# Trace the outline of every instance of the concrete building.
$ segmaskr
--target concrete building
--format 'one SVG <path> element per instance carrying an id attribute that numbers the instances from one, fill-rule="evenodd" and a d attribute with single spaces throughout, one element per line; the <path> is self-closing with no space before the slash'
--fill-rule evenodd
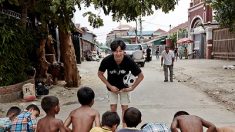
<path id="1" fill-rule="evenodd" d="M 191 0 L 190 4 L 190 8 L 188 10 L 189 29 L 189 35 L 194 42 L 193 45 L 192 49 L 198 51 L 200 58 L 210 58 L 211 51 L 212 47 L 212 29 L 217 27 L 215 23 L 217 23 L 216 22 L 213 17 L 213 11 L 210 5 L 206 4 L 205 0 Z"/>

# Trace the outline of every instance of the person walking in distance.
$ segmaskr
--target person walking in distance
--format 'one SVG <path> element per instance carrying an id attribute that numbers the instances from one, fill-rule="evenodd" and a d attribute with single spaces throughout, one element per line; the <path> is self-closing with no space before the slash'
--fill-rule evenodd
<path id="1" fill-rule="evenodd" d="M 163 66 L 165 79 L 164 82 L 168 82 L 168 68 L 170 72 L 170 81 L 173 82 L 173 71 L 174 59 L 174 55 L 173 51 L 170 50 L 169 46 L 165 46 L 165 50 L 163 51 L 161 55 L 162 55 L 161 60 L 161 66 Z"/>
<path id="2" fill-rule="evenodd" d="M 159 47 L 157 47 L 155 52 L 156 56 L 156 59 L 159 59 Z"/>
<path id="3" fill-rule="evenodd" d="M 130 102 L 129 93 L 135 89 L 142 80 L 143 80 L 144 76 L 141 70 L 137 64 L 129 57 L 124 52 L 126 47 L 125 43 L 121 40 L 114 40 L 111 44 L 110 46 L 112 51 L 112 54 L 104 58 L 101 63 L 98 72 L 98 76 L 101 80 L 106 86 L 109 92 L 109 99 L 110 107 L 112 112 L 116 112 L 117 108 L 118 96 L 120 97 L 120 102 L 122 110 L 122 118 L 123 116 L 125 111 L 128 107 L 128 105 Z M 123 82 L 125 77 L 130 71 L 132 75 L 133 75 L 137 77 L 132 85 L 127 85 Z M 107 78 L 103 75 L 107 69 Z M 123 123 L 123 127 L 127 126 L 126 125 L 124 121 L 122 119 Z"/>

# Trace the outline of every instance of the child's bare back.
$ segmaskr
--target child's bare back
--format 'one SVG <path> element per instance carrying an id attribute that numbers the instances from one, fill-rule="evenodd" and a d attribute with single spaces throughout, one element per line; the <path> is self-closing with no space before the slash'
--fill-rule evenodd
<path id="1" fill-rule="evenodd" d="M 88 106 L 81 106 L 80 108 L 76 109 L 70 113 L 69 117 L 66 119 L 65 123 L 64 123 L 67 128 L 72 122 L 72 131 L 78 132 L 76 131 L 82 132 L 86 132 L 90 131 L 93 125 L 93 122 L 95 122 L 95 126 L 100 126 L 100 117 L 99 113 L 95 110 Z"/>
<path id="2" fill-rule="evenodd" d="M 72 131 L 78 132 L 89 132 L 91 129 L 93 125 L 93 122 L 95 122 L 95 126 L 98 127 L 100 127 L 100 117 L 99 112 L 91 108 L 91 107 L 94 103 L 94 99 L 95 95 L 94 91 L 91 88 L 87 87 L 82 87 L 84 88 L 80 88 L 77 93 L 78 100 L 81 105 L 80 107 L 72 111 L 66 120 L 64 124 L 67 129 L 70 125 L 72 122 Z"/>
<path id="3" fill-rule="evenodd" d="M 207 121 L 200 117 L 194 115 L 190 115 L 185 111 L 178 111 L 174 116 L 173 120 L 171 124 L 171 131 L 174 132 L 178 132 L 178 129 L 176 128 L 179 128 L 181 132 L 203 132 L 203 127 L 209 128 L 207 130 L 207 132 L 216 132 L 216 128 L 211 122 Z"/>
<path id="4" fill-rule="evenodd" d="M 49 117 L 47 116 L 39 120 L 37 127 L 37 132 L 60 132 L 58 131 L 62 132 L 66 132 L 66 128 L 65 130 L 62 120 L 56 119 L 53 117 Z"/>

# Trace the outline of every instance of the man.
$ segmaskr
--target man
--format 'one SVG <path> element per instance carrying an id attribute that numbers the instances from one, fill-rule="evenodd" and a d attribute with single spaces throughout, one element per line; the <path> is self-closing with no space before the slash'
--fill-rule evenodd
<path id="1" fill-rule="evenodd" d="M 126 47 L 125 43 L 121 40 L 114 40 L 111 44 L 110 46 L 112 51 L 112 54 L 104 58 L 101 63 L 99 68 L 98 75 L 102 82 L 106 85 L 109 92 L 109 99 L 110 107 L 112 112 L 116 112 L 117 108 L 118 96 L 120 96 L 120 102 L 122 110 L 122 118 L 123 116 L 125 111 L 128 107 L 129 102 L 130 104 L 129 92 L 133 91 L 143 79 L 144 78 L 143 74 L 141 70 L 135 62 L 129 57 L 125 55 L 124 51 Z M 138 76 L 133 84 L 134 85 L 128 86 L 123 83 L 123 79 L 125 75 L 129 73 L 130 71 L 134 76 Z M 104 74 L 107 69 L 107 80 Z M 125 127 L 125 123 L 123 121 L 123 127 Z"/>
<path id="2" fill-rule="evenodd" d="M 149 46 L 147 46 L 146 53 L 147 55 L 146 60 L 147 62 L 151 61 L 151 50 Z"/>
<path id="3" fill-rule="evenodd" d="M 170 72 L 170 81 L 173 82 L 173 73 L 174 57 L 174 53 L 171 51 L 170 50 L 169 46 L 165 46 L 165 49 L 162 53 L 161 62 L 161 66 L 163 66 L 165 79 L 164 82 L 168 82 L 168 68 Z M 164 65 L 163 63 L 164 61 Z"/>
<path id="4" fill-rule="evenodd" d="M 216 132 L 216 126 L 211 123 L 199 117 L 194 115 L 190 115 L 185 111 L 178 111 L 174 116 L 173 120 L 171 124 L 171 131 L 174 132 L 178 132 L 177 128 L 179 128 L 181 132 L 203 132 L 203 127 L 209 128 L 207 130 L 207 132 Z"/>

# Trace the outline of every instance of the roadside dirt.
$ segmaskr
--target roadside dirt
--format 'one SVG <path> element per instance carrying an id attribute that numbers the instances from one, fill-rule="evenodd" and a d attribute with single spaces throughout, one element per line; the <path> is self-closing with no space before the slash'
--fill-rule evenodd
<path id="1" fill-rule="evenodd" d="M 182 83 L 192 88 L 197 89 L 204 92 L 209 96 L 215 100 L 217 102 L 223 105 L 229 110 L 235 112 L 235 70 L 229 69 L 224 69 L 223 66 L 226 65 L 234 65 L 235 61 L 217 60 L 181 60 L 175 63 L 175 78 L 177 81 Z"/>

